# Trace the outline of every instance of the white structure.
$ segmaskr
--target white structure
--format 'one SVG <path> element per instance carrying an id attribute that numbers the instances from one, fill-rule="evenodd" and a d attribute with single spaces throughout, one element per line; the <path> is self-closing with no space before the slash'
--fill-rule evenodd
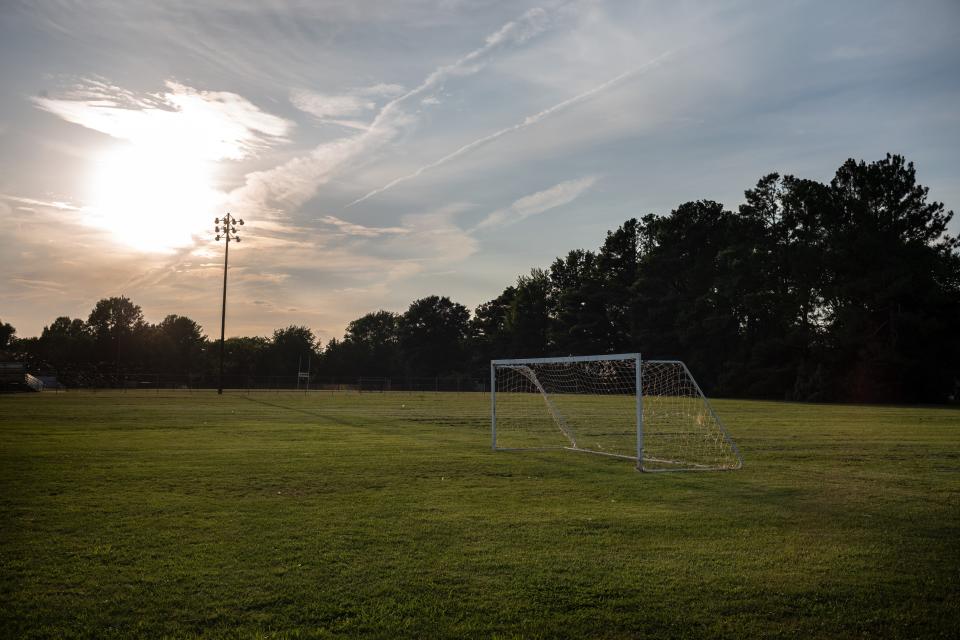
<path id="1" fill-rule="evenodd" d="M 297 389 L 299 391 L 303 383 L 303 390 L 309 390 L 310 375 L 311 373 L 311 356 L 308 354 L 308 368 L 306 371 L 302 370 L 302 354 L 298 359 L 298 366 Z"/>
<path id="2" fill-rule="evenodd" d="M 639 353 L 594 356 L 491 360 L 491 404 L 492 446 L 494 450 L 568 449 L 635 460 L 640 471 L 725 470 L 741 468 L 742 460 L 737 448 L 684 363 L 679 361 L 642 360 Z"/>

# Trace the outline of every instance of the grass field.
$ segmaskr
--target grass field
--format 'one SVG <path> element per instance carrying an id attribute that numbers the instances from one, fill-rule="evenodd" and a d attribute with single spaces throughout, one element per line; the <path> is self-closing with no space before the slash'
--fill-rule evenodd
<path id="1" fill-rule="evenodd" d="M 497 453 L 489 451 L 488 397 L 480 394 L 180 394 L 71 393 L 0 396 L 0 638 L 209 637 L 213 638 L 406 637 L 690 637 L 955 637 L 960 626 L 960 409 L 838 406 L 729 401 L 713 403 L 745 456 L 742 471 L 640 475 L 626 461 L 569 452 Z"/>

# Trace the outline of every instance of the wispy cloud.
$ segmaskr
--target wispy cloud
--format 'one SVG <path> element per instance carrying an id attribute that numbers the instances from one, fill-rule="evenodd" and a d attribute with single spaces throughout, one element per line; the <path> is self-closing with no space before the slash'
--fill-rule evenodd
<path id="1" fill-rule="evenodd" d="M 317 219 L 319 221 L 323 223 L 334 227 L 342 233 L 350 236 L 369 237 L 376 237 L 386 235 L 408 234 L 411 230 L 409 228 L 399 227 L 371 227 L 353 223 L 341 219 L 331 215 L 327 215 Z"/>
<path id="2" fill-rule="evenodd" d="M 5 200 L 23 204 L 54 209 L 62 211 L 79 211 L 83 208 L 68 202 L 56 200 L 44 200 L 32 198 L 16 196 L 7 194 L 0 194 L 0 198 Z"/>
<path id="3" fill-rule="evenodd" d="M 586 176 L 581 178 L 561 182 L 547 189 L 519 198 L 506 208 L 498 209 L 487 216 L 473 228 L 471 232 L 509 225 L 569 203 L 578 198 L 592 187 L 597 181 L 597 176 Z"/>
<path id="4" fill-rule="evenodd" d="M 657 56 L 643 65 L 622 73 L 592 88 L 525 118 L 516 124 L 477 139 L 463 146 L 433 162 L 422 166 L 413 172 L 395 179 L 381 187 L 373 190 L 349 203 L 346 207 L 350 207 L 382 193 L 399 184 L 417 177 L 428 171 L 466 154 L 503 136 L 519 131 L 537 123 L 555 113 L 585 100 L 633 76 L 656 67 L 674 53 L 669 51 Z"/>
<path id="5" fill-rule="evenodd" d="M 228 209 L 246 218 L 242 244 L 230 247 L 232 273 L 228 333 L 266 333 L 283 324 L 306 324 L 337 336 L 346 322 L 373 308 L 401 309 L 415 297 L 442 291 L 471 306 L 489 299 L 519 274 L 569 248 L 598 240 L 633 210 L 664 211 L 686 199 L 709 196 L 734 207 L 751 181 L 773 169 L 822 180 L 849 153 L 869 160 L 891 149 L 911 149 L 932 196 L 957 210 L 956 166 L 956 88 L 939 69 L 958 54 L 956 2 L 939 0 L 922 10 L 881 2 L 864 22 L 861 6 L 824 2 L 760 3 L 744 13 L 739 0 L 697 4 L 546 0 L 528 2 L 266 2 L 157 3 L 104 0 L 93 3 L 21 3 L 0 25 L 0 56 L 18 63 L 6 66 L 0 133 L 1 180 L 0 312 L 28 336 L 61 313 L 87 315 L 94 301 L 106 295 L 129 294 L 155 322 L 167 312 L 186 313 L 209 327 L 219 327 L 223 245 L 212 241 L 212 220 Z M 682 51 L 642 77 L 628 71 L 668 49 Z M 343 204 L 399 179 L 398 188 L 344 212 Z M 174 245 L 170 254 L 135 247 L 141 241 Z M 48 75 L 67 68 L 86 75 L 79 81 Z M 28 110 L 14 106 L 39 90 Z M 704 176 L 694 186 L 684 177 L 692 171 Z M 48 294 L 44 285 L 70 284 Z M 192 158 L 198 142 L 204 158 Z"/>
<path id="6" fill-rule="evenodd" d="M 37 280 L 19 277 L 13 277 L 8 281 L 13 285 L 32 290 L 38 290 L 47 293 L 61 293 L 69 286 L 60 282 L 41 280 Z"/>

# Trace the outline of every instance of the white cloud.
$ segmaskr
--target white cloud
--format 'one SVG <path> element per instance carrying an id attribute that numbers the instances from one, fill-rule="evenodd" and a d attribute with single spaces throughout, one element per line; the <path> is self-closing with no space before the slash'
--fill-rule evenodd
<path id="1" fill-rule="evenodd" d="M 291 92 L 290 99 L 292 104 L 299 109 L 320 119 L 337 118 L 344 116 L 355 116 L 360 115 L 374 108 L 376 103 L 354 95 L 326 95 L 303 89 L 297 89 Z"/>
<path id="2" fill-rule="evenodd" d="M 444 265 L 462 261 L 477 252 L 480 244 L 468 233 L 456 224 L 455 219 L 459 214 L 468 209 L 469 205 L 461 203 L 455 203 L 430 212 L 406 215 L 402 219 L 403 225 L 411 230 L 410 234 L 401 238 L 394 238 L 393 250 L 417 257 L 419 264 Z"/>
<path id="3" fill-rule="evenodd" d="M 272 145 L 285 140 L 293 124 L 287 120 L 264 112 L 241 96 L 228 92 L 201 91 L 173 81 L 166 82 L 167 90 L 160 93 L 139 95 L 96 79 L 82 81 L 60 98 L 39 97 L 32 99 L 37 106 L 68 121 L 144 147 L 156 149 L 189 149 L 194 156 L 205 160 L 240 159 L 253 155 Z"/>
<path id="4" fill-rule="evenodd" d="M 372 98 L 390 98 L 403 94 L 405 90 L 402 85 L 381 83 L 370 86 L 353 88 L 342 94 L 327 94 L 305 89 L 295 89 L 290 92 L 290 101 L 296 108 L 317 118 L 322 121 L 362 130 L 369 128 L 369 124 L 350 118 L 364 115 L 373 110 L 377 104 Z"/>
<path id="5" fill-rule="evenodd" d="M 499 209 L 491 213 L 473 228 L 470 232 L 513 224 L 532 216 L 537 215 L 569 203 L 578 198 L 592 187 L 597 181 L 596 176 L 587 176 L 582 178 L 561 182 L 547 189 L 519 198 L 506 208 Z"/>
<path id="6" fill-rule="evenodd" d="M 404 93 L 405 89 L 402 85 L 396 84 L 381 83 L 371 86 L 358 88 L 352 91 L 357 95 L 366 96 L 376 96 L 391 97 L 400 95 Z"/>

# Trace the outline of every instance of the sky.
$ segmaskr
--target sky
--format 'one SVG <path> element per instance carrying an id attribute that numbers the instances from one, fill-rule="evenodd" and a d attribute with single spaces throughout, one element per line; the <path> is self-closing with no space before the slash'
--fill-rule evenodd
<path id="1" fill-rule="evenodd" d="M 471 308 L 496 296 L 519 276 L 577 248 L 596 249 L 607 233 L 631 217 L 668 212 L 687 200 L 713 199 L 733 210 L 760 177 L 774 171 L 826 182 L 847 157 L 872 161 L 897 152 L 913 161 L 932 198 L 960 212 L 960 2 L 807 1 L 759 2 L 457 1 L 170 0 L 166 2 L 5 0 L 0 7 L 0 320 L 14 324 L 20 337 L 37 335 L 58 316 L 86 318 L 99 298 L 125 295 L 141 306 L 150 323 L 174 313 L 194 318 L 210 336 L 218 335 L 224 245 L 214 240 L 214 219 L 229 211 L 245 220 L 239 244 L 231 243 L 227 335 L 268 335 L 287 324 L 307 325 L 324 341 L 341 336 L 348 321 L 377 309 L 402 312 L 417 297 L 444 294 Z"/>

